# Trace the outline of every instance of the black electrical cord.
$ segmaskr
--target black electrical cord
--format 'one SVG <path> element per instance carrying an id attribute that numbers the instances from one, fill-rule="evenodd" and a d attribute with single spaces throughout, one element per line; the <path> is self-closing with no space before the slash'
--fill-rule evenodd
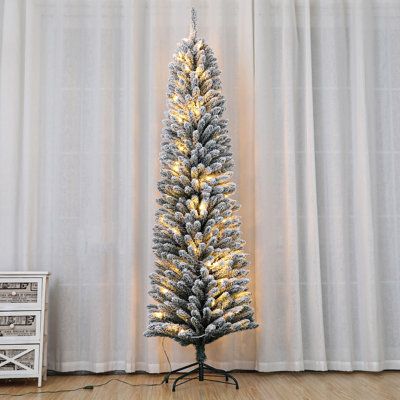
<path id="1" fill-rule="evenodd" d="M 72 389 L 63 389 L 51 391 L 52 390 L 46 391 L 34 392 L 34 391 L 17 394 L 1 393 L 0 392 L 0 396 L 19 397 L 30 395 L 54 394 L 74 392 L 82 390 L 92 390 L 95 388 L 104 386 L 114 381 L 125 384 L 132 387 L 151 387 L 160 386 L 164 384 L 164 379 L 161 383 L 145 384 L 146 383 L 140 384 L 132 384 L 128 382 L 118 378 L 112 378 L 105 382 L 100 384 L 87 385 L 79 387 Z M 170 360 L 164 346 L 164 342 L 165 338 L 162 339 L 162 345 L 163 351 L 169 365 L 170 373 L 172 370 Z"/>
<path id="2" fill-rule="evenodd" d="M 138 386 L 148 387 L 159 386 L 164 383 L 144 384 L 132 384 L 118 378 L 113 378 L 103 383 L 99 384 L 88 385 L 71 389 L 64 389 L 52 391 L 28 392 L 23 393 L 19 394 L 10 394 L 0 393 L 0 396 L 21 397 L 23 396 L 37 394 L 37 395 L 48 394 L 64 393 L 73 392 L 81 390 L 91 390 L 97 387 L 101 387 L 106 385 L 114 381 L 118 382 L 123 383 L 132 387 L 140 387 Z"/>
<path id="3" fill-rule="evenodd" d="M 166 350 L 164 344 L 165 337 L 163 337 L 162 342 L 162 348 L 165 356 L 169 365 L 170 374 L 172 372 L 172 368 L 170 360 Z"/>

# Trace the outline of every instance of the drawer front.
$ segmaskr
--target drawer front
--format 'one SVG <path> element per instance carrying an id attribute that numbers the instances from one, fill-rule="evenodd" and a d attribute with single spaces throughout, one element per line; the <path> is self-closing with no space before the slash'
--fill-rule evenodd
<path id="1" fill-rule="evenodd" d="M 38 375 L 39 365 L 39 345 L 0 345 L 0 378 L 25 377 L 33 377 Z"/>
<path id="2" fill-rule="evenodd" d="M 0 311 L 0 344 L 13 343 L 25 343 L 36 342 L 40 341 L 41 315 L 40 311 L 14 311 L 8 312 Z"/>
<path id="3" fill-rule="evenodd" d="M 42 285 L 42 278 L 0 278 L 0 310 L 27 309 L 40 309 L 41 305 Z"/>

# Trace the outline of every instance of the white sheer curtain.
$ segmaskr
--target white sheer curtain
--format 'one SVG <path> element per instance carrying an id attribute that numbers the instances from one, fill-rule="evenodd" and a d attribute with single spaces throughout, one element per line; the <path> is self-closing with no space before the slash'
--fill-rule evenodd
<path id="1" fill-rule="evenodd" d="M 400 114 L 400 3 L 396 1 L 231 0 L 211 1 L 155 0 L 149 1 L 1 0 L 0 11 L 0 270 L 51 270 L 49 367 L 61 371 L 144 370 L 154 372 L 168 369 L 158 339 L 145 339 L 148 275 L 153 267 L 151 243 L 155 204 L 160 132 L 169 62 L 177 42 L 188 34 L 190 9 L 193 4 L 198 10 L 200 32 L 214 49 L 219 60 L 236 161 L 236 179 L 247 249 L 251 256 L 254 300 L 260 329 L 228 336 L 208 347 L 208 360 L 217 366 L 265 371 L 312 369 L 375 370 L 400 367 Z M 191 360 L 192 352 L 166 340 L 174 368 Z"/>

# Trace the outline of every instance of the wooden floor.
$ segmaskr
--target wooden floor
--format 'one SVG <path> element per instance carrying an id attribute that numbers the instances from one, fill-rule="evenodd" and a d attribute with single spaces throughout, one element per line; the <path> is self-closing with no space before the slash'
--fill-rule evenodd
<path id="1" fill-rule="evenodd" d="M 133 387 L 114 381 L 102 387 L 98 387 L 91 390 L 81 390 L 68 393 L 24 396 L 22 399 L 70 400 L 75 399 L 89 400 L 138 399 L 211 400 L 248 400 L 252 399 L 275 400 L 336 400 L 340 399 L 353 400 L 400 399 L 400 371 L 386 371 L 381 373 L 370 373 L 356 372 L 352 373 L 330 372 L 272 373 L 235 373 L 234 375 L 239 381 L 240 389 L 236 390 L 234 386 L 219 383 L 191 381 L 177 388 L 175 393 L 171 393 L 171 384 L 153 387 Z M 101 384 L 113 378 L 122 379 L 132 384 L 159 383 L 162 379 L 162 375 L 139 374 L 124 375 L 50 376 L 44 386 L 39 390 L 35 385 L 35 381 L 29 380 L 0 381 L 0 393 L 19 394 L 32 391 L 36 392 L 78 388 L 86 385 Z M 0 400 L 16 398 L 9 396 L 0 396 Z"/>

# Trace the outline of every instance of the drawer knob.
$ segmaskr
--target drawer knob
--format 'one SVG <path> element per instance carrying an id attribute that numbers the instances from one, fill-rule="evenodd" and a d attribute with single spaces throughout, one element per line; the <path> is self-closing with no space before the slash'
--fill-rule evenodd
<path id="1" fill-rule="evenodd" d="M 11 294 L 12 296 L 16 296 L 17 292 L 16 294 L 16 291 L 12 291 Z"/>
<path id="2" fill-rule="evenodd" d="M 14 324 L 10 324 L 9 327 L 10 329 L 14 329 L 15 325 Z"/>

